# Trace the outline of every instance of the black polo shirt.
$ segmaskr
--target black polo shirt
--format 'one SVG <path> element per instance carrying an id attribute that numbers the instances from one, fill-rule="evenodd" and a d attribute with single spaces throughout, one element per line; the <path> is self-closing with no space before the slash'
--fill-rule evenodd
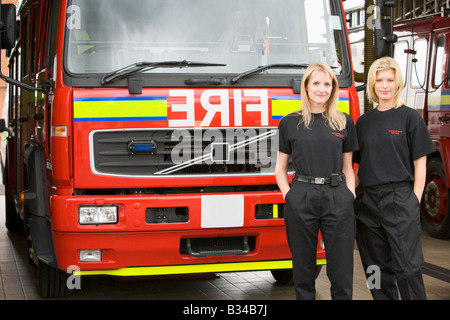
<path id="1" fill-rule="evenodd" d="M 326 119 L 320 114 L 313 114 L 313 120 L 309 129 L 305 129 L 304 125 L 299 123 L 302 116 L 296 113 L 292 113 L 282 118 L 279 124 L 279 151 L 291 155 L 294 167 L 297 173 L 304 176 L 319 177 L 328 177 L 333 173 L 342 173 L 343 161 L 343 153 L 354 151 L 358 149 L 357 138 L 354 123 L 352 118 L 346 114 L 346 127 L 341 131 L 334 130 L 329 127 Z"/>
<path id="2" fill-rule="evenodd" d="M 414 181 L 414 166 L 413 161 L 435 151 L 435 148 L 429 134 L 427 127 L 417 111 L 406 106 L 403 106 L 397 109 L 392 109 L 385 111 L 380 111 L 376 108 L 362 115 L 357 121 L 356 126 L 359 144 L 359 151 L 354 153 L 354 162 L 359 163 L 359 169 L 358 174 L 361 186 L 372 186 L 395 182 Z"/>

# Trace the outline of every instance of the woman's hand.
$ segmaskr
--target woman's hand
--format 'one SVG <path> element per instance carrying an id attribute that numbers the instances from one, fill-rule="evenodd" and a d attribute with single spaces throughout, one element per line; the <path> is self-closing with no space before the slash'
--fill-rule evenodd
<path id="1" fill-rule="evenodd" d="M 278 186 L 282 194 L 284 200 L 286 195 L 290 189 L 288 174 L 288 164 L 290 155 L 282 152 L 278 151 L 277 155 L 277 159 L 275 171 L 275 175 Z"/>

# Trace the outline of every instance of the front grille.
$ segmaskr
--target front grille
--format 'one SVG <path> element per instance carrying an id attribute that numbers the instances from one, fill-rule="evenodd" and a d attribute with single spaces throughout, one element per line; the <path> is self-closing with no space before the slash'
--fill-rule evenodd
<path id="1" fill-rule="evenodd" d="M 180 239 L 180 254 L 189 254 L 198 257 L 202 257 L 216 255 L 244 255 L 254 250 L 256 242 L 256 237 L 252 236 L 243 236 L 239 237 L 229 237 L 207 238 Z"/>
<path id="2" fill-rule="evenodd" d="M 273 174 L 278 146 L 277 130 L 256 128 L 230 129 L 191 129 L 177 129 L 113 131 L 97 131 L 91 135 L 91 156 L 95 173 L 107 175 L 134 176 L 160 176 L 187 175 L 219 175 L 242 174 Z"/>

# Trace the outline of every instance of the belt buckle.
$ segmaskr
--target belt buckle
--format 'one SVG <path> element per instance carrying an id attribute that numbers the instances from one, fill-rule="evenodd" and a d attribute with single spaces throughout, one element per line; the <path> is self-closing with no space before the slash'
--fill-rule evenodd
<path id="1" fill-rule="evenodd" d="M 321 177 L 317 177 L 315 178 L 314 179 L 314 183 L 317 184 L 325 184 L 325 178 Z"/>

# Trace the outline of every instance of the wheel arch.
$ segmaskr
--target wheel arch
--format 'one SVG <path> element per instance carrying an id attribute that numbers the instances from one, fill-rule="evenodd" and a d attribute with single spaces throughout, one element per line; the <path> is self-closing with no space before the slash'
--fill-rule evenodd
<path id="1" fill-rule="evenodd" d="M 450 186 L 450 139 L 442 138 L 433 138 L 433 142 L 435 146 L 436 150 L 435 152 L 429 155 L 428 156 L 428 162 L 429 160 L 438 158 L 442 161 L 445 177 L 445 182 L 447 186 Z"/>
<path id="2" fill-rule="evenodd" d="M 443 239 L 450 237 L 450 220 L 449 207 L 450 191 L 449 186 L 450 148 L 450 144 L 447 139 L 442 139 L 439 144 L 435 142 L 436 152 L 428 156 L 426 182 L 421 203 L 421 223 L 425 230 L 433 237 Z"/>
<path id="3" fill-rule="evenodd" d="M 46 173 L 46 163 L 45 154 L 41 146 L 34 142 L 27 142 L 24 146 L 23 154 L 24 160 L 24 179 L 28 180 L 23 182 L 27 189 L 23 191 L 21 196 L 23 205 L 27 207 L 27 211 L 28 216 L 23 219 L 29 221 L 29 231 L 31 236 L 33 248 L 37 259 L 49 265 L 57 268 L 58 265 L 54 248 L 53 237 L 49 215 L 50 211 L 49 185 Z"/>

